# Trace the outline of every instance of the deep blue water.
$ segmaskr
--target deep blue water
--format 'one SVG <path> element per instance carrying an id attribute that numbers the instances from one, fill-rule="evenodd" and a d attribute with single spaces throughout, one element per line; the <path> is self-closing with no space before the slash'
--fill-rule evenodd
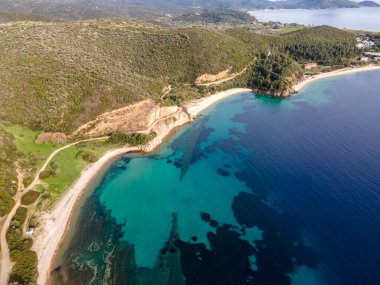
<path id="1" fill-rule="evenodd" d="M 137 155 L 121 158 L 111 165 L 97 186 L 84 201 L 78 217 L 74 222 L 74 232 L 67 241 L 53 276 L 53 284 L 141 284 L 380 284 L 380 71 L 347 75 L 314 82 L 289 99 L 272 99 L 248 93 L 226 99 L 208 110 L 195 122 L 179 131 L 154 154 L 147 156 Z"/>

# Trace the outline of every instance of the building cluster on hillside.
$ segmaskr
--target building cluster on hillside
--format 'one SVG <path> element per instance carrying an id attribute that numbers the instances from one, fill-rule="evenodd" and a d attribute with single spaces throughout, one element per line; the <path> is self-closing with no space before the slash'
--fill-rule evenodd
<path id="1" fill-rule="evenodd" d="M 370 48 L 375 46 L 375 42 L 372 41 L 368 38 L 367 37 L 364 41 L 362 38 L 358 37 L 356 39 L 356 48 L 361 49 L 366 48 Z"/>
<path id="2" fill-rule="evenodd" d="M 375 61 L 380 61 L 380 52 L 365 52 L 363 58 L 362 56 L 361 61 L 366 61 L 366 62 L 370 60 L 368 59 L 373 59 Z"/>

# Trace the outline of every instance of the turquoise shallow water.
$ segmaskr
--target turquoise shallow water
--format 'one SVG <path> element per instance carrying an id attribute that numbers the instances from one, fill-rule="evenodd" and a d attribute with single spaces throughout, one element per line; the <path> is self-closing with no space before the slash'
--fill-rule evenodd
<path id="1" fill-rule="evenodd" d="M 146 156 L 137 155 L 120 158 L 107 169 L 99 183 L 84 201 L 78 217 L 74 222 L 74 235 L 66 240 L 66 245 L 52 275 L 52 284 L 308 284 L 378 284 L 380 279 L 378 270 L 380 251 L 378 239 L 380 232 L 380 129 L 380 71 L 354 74 L 318 81 L 306 87 L 300 94 L 285 100 L 272 99 L 248 93 L 230 97 L 209 109 L 196 121 L 175 133 L 156 153 Z"/>

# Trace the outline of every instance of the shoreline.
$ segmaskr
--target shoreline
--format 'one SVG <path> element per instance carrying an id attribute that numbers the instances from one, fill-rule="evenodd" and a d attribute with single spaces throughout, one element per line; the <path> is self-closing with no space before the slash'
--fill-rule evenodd
<path id="1" fill-rule="evenodd" d="M 304 80 L 292 86 L 295 92 L 298 92 L 304 87 L 310 83 L 318 80 L 344 75 L 360 72 L 379 70 L 380 70 L 380 65 L 367 65 L 369 66 L 357 67 L 352 67 L 340 69 L 328 72 L 318 74 L 311 76 Z"/>
<path id="2" fill-rule="evenodd" d="M 87 166 L 80 174 L 76 181 L 64 193 L 57 201 L 50 211 L 40 213 L 39 218 L 41 225 L 37 228 L 33 242 L 32 250 L 36 251 L 38 259 L 37 269 L 38 273 L 37 284 L 44 285 L 48 279 L 48 274 L 52 271 L 51 263 L 65 236 L 68 227 L 70 227 L 70 218 L 85 190 L 89 186 L 93 180 L 112 160 L 122 155 L 129 153 L 141 151 L 147 153 L 151 152 L 163 143 L 168 136 L 177 128 L 186 124 L 192 121 L 203 111 L 221 100 L 228 97 L 246 92 L 252 92 L 252 90 L 247 88 L 234 88 L 214 94 L 186 104 L 183 111 L 179 115 L 179 120 L 174 124 L 172 124 L 166 128 L 154 139 L 145 145 L 133 147 L 124 147 L 106 152 L 99 160 L 94 163 Z"/>
<path id="3" fill-rule="evenodd" d="M 70 226 L 70 218 L 75 208 L 77 202 L 83 194 L 83 190 L 92 182 L 93 178 L 97 176 L 108 163 L 117 157 L 124 154 L 141 150 L 137 147 L 125 147 L 106 152 L 98 161 L 86 167 L 74 183 L 58 200 L 51 211 L 41 213 L 39 217 L 41 224 L 36 231 L 36 236 L 33 240 L 33 244 L 32 249 L 36 251 L 38 259 L 37 269 L 38 275 L 37 284 L 45 284 L 50 270 L 51 262 L 64 237 L 68 227 Z"/>
<path id="4" fill-rule="evenodd" d="M 156 138 L 145 145 L 134 147 L 124 147 L 109 151 L 106 153 L 96 162 L 87 166 L 81 173 L 75 182 L 65 192 L 58 200 L 51 211 L 47 212 L 42 212 L 39 217 L 41 224 L 36 233 L 33 244 L 32 249 L 36 251 L 38 259 L 38 263 L 37 267 L 38 275 L 37 284 L 45 284 L 52 269 L 51 263 L 64 238 L 67 229 L 70 225 L 70 218 L 75 208 L 77 203 L 82 196 L 83 192 L 98 174 L 114 159 L 122 155 L 133 152 L 140 152 L 150 153 L 164 142 L 171 133 L 177 128 L 191 122 L 203 111 L 221 100 L 231 96 L 247 92 L 252 92 L 252 90 L 247 88 L 234 88 L 211 95 L 186 104 L 183 109 L 178 115 L 178 120 L 174 123 L 170 124 L 160 131 Z M 359 72 L 380 70 L 380 65 L 373 65 L 355 68 L 346 68 L 319 74 L 310 77 L 294 85 L 293 89 L 297 92 L 308 84 L 317 80 Z"/>

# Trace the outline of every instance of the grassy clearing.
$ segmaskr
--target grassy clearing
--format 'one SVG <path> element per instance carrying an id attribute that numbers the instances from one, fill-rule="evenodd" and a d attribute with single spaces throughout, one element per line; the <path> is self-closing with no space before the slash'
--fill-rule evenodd
<path id="1" fill-rule="evenodd" d="M 41 167 L 46 159 L 54 150 L 60 146 L 51 143 L 35 144 L 35 140 L 40 133 L 15 124 L 7 124 L 3 122 L 0 122 L 0 127 L 8 132 L 13 135 L 14 139 L 14 143 L 17 149 L 22 155 L 26 161 L 30 166 Z"/>
<path id="2" fill-rule="evenodd" d="M 293 25 L 295 26 L 290 25 L 288 26 L 284 26 L 274 29 L 270 29 L 269 32 L 270 34 L 277 35 L 283 35 L 288 33 L 297 31 L 303 29 L 303 27 L 301 26 Z"/>
<path id="3" fill-rule="evenodd" d="M 46 191 L 50 194 L 50 198 L 47 204 L 49 205 L 57 199 L 59 195 L 63 193 L 79 176 L 81 171 L 90 163 L 95 161 L 101 157 L 106 151 L 117 147 L 120 145 L 102 142 L 96 141 L 98 142 L 88 142 L 79 144 L 64 150 L 55 156 L 46 171 L 51 171 L 52 174 L 48 177 L 41 180 L 49 185 Z"/>

